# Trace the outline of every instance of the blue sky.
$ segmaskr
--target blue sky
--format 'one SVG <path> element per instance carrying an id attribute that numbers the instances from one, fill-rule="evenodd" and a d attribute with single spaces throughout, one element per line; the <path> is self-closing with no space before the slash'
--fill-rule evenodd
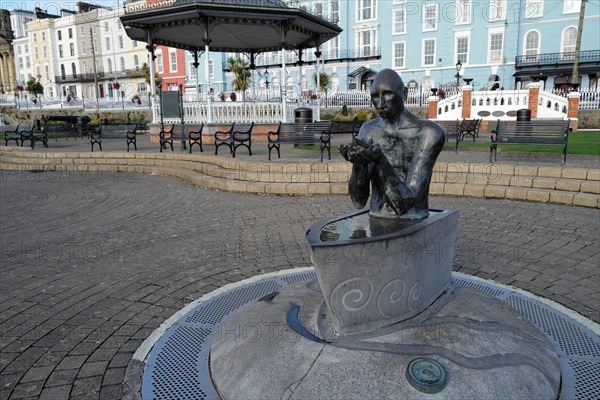
<path id="1" fill-rule="evenodd" d="M 78 1 L 74 0 L 29 0 L 0 0 L 0 9 L 6 9 L 10 11 L 21 9 L 32 11 L 37 7 L 39 7 L 48 12 L 54 14 L 58 14 L 62 8 L 70 10 L 75 10 Z M 113 6 L 122 4 L 124 0 L 105 0 L 89 1 L 81 0 L 84 2 L 106 6 Z"/>

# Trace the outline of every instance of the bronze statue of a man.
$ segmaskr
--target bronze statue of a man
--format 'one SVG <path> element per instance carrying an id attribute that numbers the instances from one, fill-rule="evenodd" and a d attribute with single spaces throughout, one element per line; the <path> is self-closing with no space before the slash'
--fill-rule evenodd
<path id="1" fill-rule="evenodd" d="M 374 217 L 409 219 L 421 219 L 429 216 L 428 193 L 434 164 L 444 145 L 445 137 L 443 129 L 433 122 L 416 116 L 404 108 L 404 84 L 400 76 L 392 69 L 384 69 L 378 73 L 372 85 L 371 94 L 372 102 L 380 117 L 365 123 L 352 143 L 340 146 L 340 152 L 345 159 L 353 164 L 349 187 L 350 196 L 356 207 L 363 208 L 371 194 L 370 215 Z"/>

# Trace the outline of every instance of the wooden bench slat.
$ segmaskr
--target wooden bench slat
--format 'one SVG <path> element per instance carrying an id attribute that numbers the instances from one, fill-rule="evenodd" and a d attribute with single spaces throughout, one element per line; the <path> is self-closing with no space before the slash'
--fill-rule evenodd
<path id="1" fill-rule="evenodd" d="M 323 159 L 323 152 L 327 148 L 329 160 L 331 157 L 331 153 L 330 149 L 331 141 L 331 131 L 332 121 L 318 121 L 320 122 L 300 123 L 280 123 L 276 131 L 270 131 L 268 134 L 268 140 L 269 160 L 271 160 L 271 150 L 276 149 L 278 153 L 278 158 L 280 158 L 280 145 L 283 143 L 306 144 L 314 144 L 316 140 L 320 140 L 321 162 Z"/>
<path id="2" fill-rule="evenodd" d="M 567 145 L 569 124 L 569 120 L 539 120 L 507 122 L 498 120 L 496 126 L 495 130 L 492 130 L 492 142 L 490 146 L 490 162 L 492 162 L 492 153 L 494 156 L 494 162 L 497 158 L 497 145 L 563 145 L 562 155 L 563 163 L 566 163 Z"/>

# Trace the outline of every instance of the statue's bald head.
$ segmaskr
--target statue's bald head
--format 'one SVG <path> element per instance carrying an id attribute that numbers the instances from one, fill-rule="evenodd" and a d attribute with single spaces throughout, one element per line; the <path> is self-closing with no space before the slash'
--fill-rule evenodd
<path id="1" fill-rule="evenodd" d="M 391 69 L 382 69 L 377 75 L 373 82 L 371 91 L 372 93 L 381 91 L 382 89 L 389 90 L 396 92 L 402 96 L 404 88 L 404 84 L 402 79 L 397 72 Z"/>
<path id="2" fill-rule="evenodd" d="M 398 118 L 404 110 L 404 84 L 400 76 L 393 69 L 384 69 L 379 72 L 374 81 L 371 88 L 371 99 L 374 106 L 382 118 L 390 120 Z"/>

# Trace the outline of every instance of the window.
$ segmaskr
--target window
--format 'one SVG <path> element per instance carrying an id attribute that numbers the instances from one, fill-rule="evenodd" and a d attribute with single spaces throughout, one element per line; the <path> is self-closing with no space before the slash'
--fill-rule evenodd
<path id="1" fill-rule="evenodd" d="M 423 53 L 422 66 L 435 66 L 435 55 L 436 39 L 423 39 Z"/>
<path id="2" fill-rule="evenodd" d="M 44 32 L 41 32 L 41 41 L 44 42 L 46 41 L 46 32 L 42 31 Z"/>
<path id="3" fill-rule="evenodd" d="M 24 58 L 20 57 L 18 59 L 18 63 L 19 69 L 23 69 L 24 68 L 23 59 Z"/>
<path id="4" fill-rule="evenodd" d="M 109 73 L 112 73 L 113 70 L 112 65 L 112 59 L 108 58 L 107 61 L 107 68 Z"/>
<path id="5" fill-rule="evenodd" d="M 110 39 L 111 38 L 107 37 L 105 39 L 105 46 L 106 50 L 110 50 Z"/>
<path id="6" fill-rule="evenodd" d="M 73 37 L 73 30 L 74 29 L 70 28 L 68 30 L 68 35 L 69 39 L 72 39 Z"/>
<path id="7" fill-rule="evenodd" d="M 336 24 L 339 22 L 339 5 L 338 0 L 332 0 L 330 4 L 330 22 L 332 22 Z"/>
<path id="8" fill-rule="evenodd" d="M 156 71 L 159 73 L 163 73 L 163 61 L 162 52 L 156 54 Z"/>
<path id="9" fill-rule="evenodd" d="M 118 37 L 119 49 L 123 49 L 124 47 L 124 40 L 122 35 L 121 35 Z"/>
<path id="10" fill-rule="evenodd" d="M 456 3 L 457 11 L 456 20 L 456 24 L 466 24 L 471 23 L 472 5 L 470 0 L 457 0 Z"/>
<path id="11" fill-rule="evenodd" d="M 455 46 L 456 52 L 455 59 L 456 61 L 460 60 L 462 64 L 468 64 L 469 60 L 469 44 L 470 38 L 469 34 L 461 33 L 457 33 L 456 38 Z"/>
<path id="12" fill-rule="evenodd" d="M 75 63 L 72 63 L 71 65 L 72 71 L 72 75 L 75 79 L 77 76 L 76 71 L 76 67 Z"/>
<path id="13" fill-rule="evenodd" d="M 36 76 L 39 76 L 37 77 L 41 76 L 41 72 L 40 67 L 38 64 L 36 67 Z"/>
<path id="14" fill-rule="evenodd" d="M 147 89 L 146 83 L 138 83 L 138 92 L 141 93 L 146 93 Z"/>
<path id="15" fill-rule="evenodd" d="M 210 60 L 209 61 L 209 79 L 214 79 L 214 64 L 212 59 Z"/>
<path id="16" fill-rule="evenodd" d="M 313 4 L 313 14 L 316 16 L 322 17 L 323 15 L 323 7 L 322 3 L 318 2 Z"/>
<path id="17" fill-rule="evenodd" d="M 22 54 L 22 46 L 17 46 L 17 54 L 20 55 Z"/>
<path id="18" fill-rule="evenodd" d="M 357 0 L 357 21 L 362 21 L 376 19 L 376 4 L 377 0 Z"/>
<path id="19" fill-rule="evenodd" d="M 30 57 L 28 56 L 25 57 L 26 63 L 26 68 L 28 68 L 28 70 L 31 66 L 31 64 Z"/>
<path id="20" fill-rule="evenodd" d="M 495 21 L 504 19 L 506 15 L 506 0 L 490 0 L 489 5 L 489 21 Z"/>
<path id="21" fill-rule="evenodd" d="M 177 55 L 175 51 L 169 53 L 170 63 L 170 71 L 173 72 L 177 72 Z"/>
<path id="22" fill-rule="evenodd" d="M 488 63 L 501 63 L 503 58 L 503 31 L 501 32 L 490 32 L 488 38 L 489 47 L 488 58 Z"/>
<path id="23" fill-rule="evenodd" d="M 62 58 L 64 57 L 63 50 L 63 45 L 59 45 L 58 47 L 59 53 L 59 57 Z"/>
<path id="24" fill-rule="evenodd" d="M 108 22 L 104 22 L 104 30 L 105 32 L 109 32 L 110 28 L 109 30 L 109 24 Z"/>
<path id="25" fill-rule="evenodd" d="M 120 67 L 121 71 L 125 71 L 126 68 L 125 59 L 124 57 L 120 57 Z"/>
<path id="26" fill-rule="evenodd" d="M 137 48 L 138 46 L 138 42 L 135 40 L 133 40 L 132 43 L 132 48 Z"/>
<path id="27" fill-rule="evenodd" d="M 84 36 L 85 35 L 85 31 L 83 26 L 81 26 L 80 29 L 80 36 Z"/>
<path id="28" fill-rule="evenodd" d="M 393 68 L 399 69 L 405 67 L 405 42 L 397 42 L 393 43 Z"/>
<path id="29" fill-rule="evenodd" d="M 38 51 L 38 47 L 34 47 L 34 59 L 38 59 L 39 57 Z"/>
<path id="30" fill-rule="evenodd" d="M 87 61 L 84 60 L 82 63 L 83 70 L 83 74 L 88 74 L 88 68 Z"/>
<path id="31" fill-rule="evenodd" d="M 48 47 L 44 46 L 42 48 L 42 54 L 43 58 L 47 58 L 47 48 Z"/>
<path id="32" fill-rule="evenodd" d="M 57 31 L 57 36 L 58 40 L 62 40 L 62 31 L 60 30 Z"/>
<path id="33" fill-rule="evenodd" d="M 86 48 L 85 43 L 83 40 L 81 43 L 81 52 L 82 54 L 86 54 Z"/>
<path id="34" fill-rule="evenodd" d="M 50 80 L 49 67 L 47 64 L 44 67 L 45 76 L 45 80 L 49 81 Z"/>
<path id="35" fill-rule="evenodd" d="M 540 47 L 540 35 L 538 31 L 530 31 L 525 34 L 524 49 L 524 53 L 527 62 L 532 62 L 537 61 Z"/>
<path id="36" fill-rule="evenodd" d="M 561 47 L 561 60 L 574 60 L 574 55 L 576 43 L 577 32 L 577 28 L 573 27 L 569 27 L 564 30 L 562 34 Z"/>
<path id="37" fill-rule="evenodd" d="M 196 67 L 194 67 L 193 62 L 192 62 L 188 64 L 189 75 L 189 79 L 194 81 L 197 80 L 198 71 Z"/>
<path id="38" fill-rule="evenodd" d="M 564 0 L 563 11 L 563 13 L 576 13 L 580 12 L 581 2 L 581 0 Z"/>
<path id="39" fill-rule="evenodd" d="M 92 34 L 95 35 L 97 31 L 96 26 L 97 25 L 93 25 L 92 28 Z"/>
<path id="40" fill-rule="evenodd" d="M 372 28 L 371 29 L 363 30 L 357 32 L 357 39 L 356 41 L 358 45 L 357 47 L 359 52 L 358 57 L 369 57 L 375 55 L 376 41 L 377 41 L 376 34 L 376 30 Z"/>
<path id="41" fill-rule="evenodd" d="M 431 4 L 424 4 L 423 21 L 423 31 L 432 31 L 437 30 L 437 3 Z"/>
<path id="42" fill-rule="evenodd" d="M 406 32 L 406 11 L 403 7 L 398 9 L 393 10 L 393 34 L 405 34 Z"/>
<path id="43" fill-rule="evenodd" d="M 37 35 L 38 34 L 34 33 L 32 35 L 32 40 L 34 43 L 37 42 Z"/>
<path id="44" fill-rule="evenodd" d="M 71 56 L 75 56 L 75 50 L 74 43 L 70 43 L 69 45 L 70 49 L 70 54 Z"/>
<path id="45" fill-rule="evenodd" d="M 139 59 L 138 55 L 134 55 L 133 60 L 134 68 L 136 72 L 140 70 Z"/>
<path id="46" fill-rule="evenodd" d="M 335 59 L 339 57 L 339 36 L 336 36 L 336 37 L 332 39 L 328 42 L 329 44 L 329 51 L 330 59 Z"/>
<path id="47" fill-rule="evenodd" d="M 525 5 L 525 18 L 535 18 L 542 17 L 543 15 L 543 0 L 526 0 Z"/>
<path id="48" fill-rule="evenodd" d="M 66 75 L 65 68 L 64 64 L 61 64 L 60 68 L 61 72 L 61 75 L 62 79 L 66 79 Z"/>

